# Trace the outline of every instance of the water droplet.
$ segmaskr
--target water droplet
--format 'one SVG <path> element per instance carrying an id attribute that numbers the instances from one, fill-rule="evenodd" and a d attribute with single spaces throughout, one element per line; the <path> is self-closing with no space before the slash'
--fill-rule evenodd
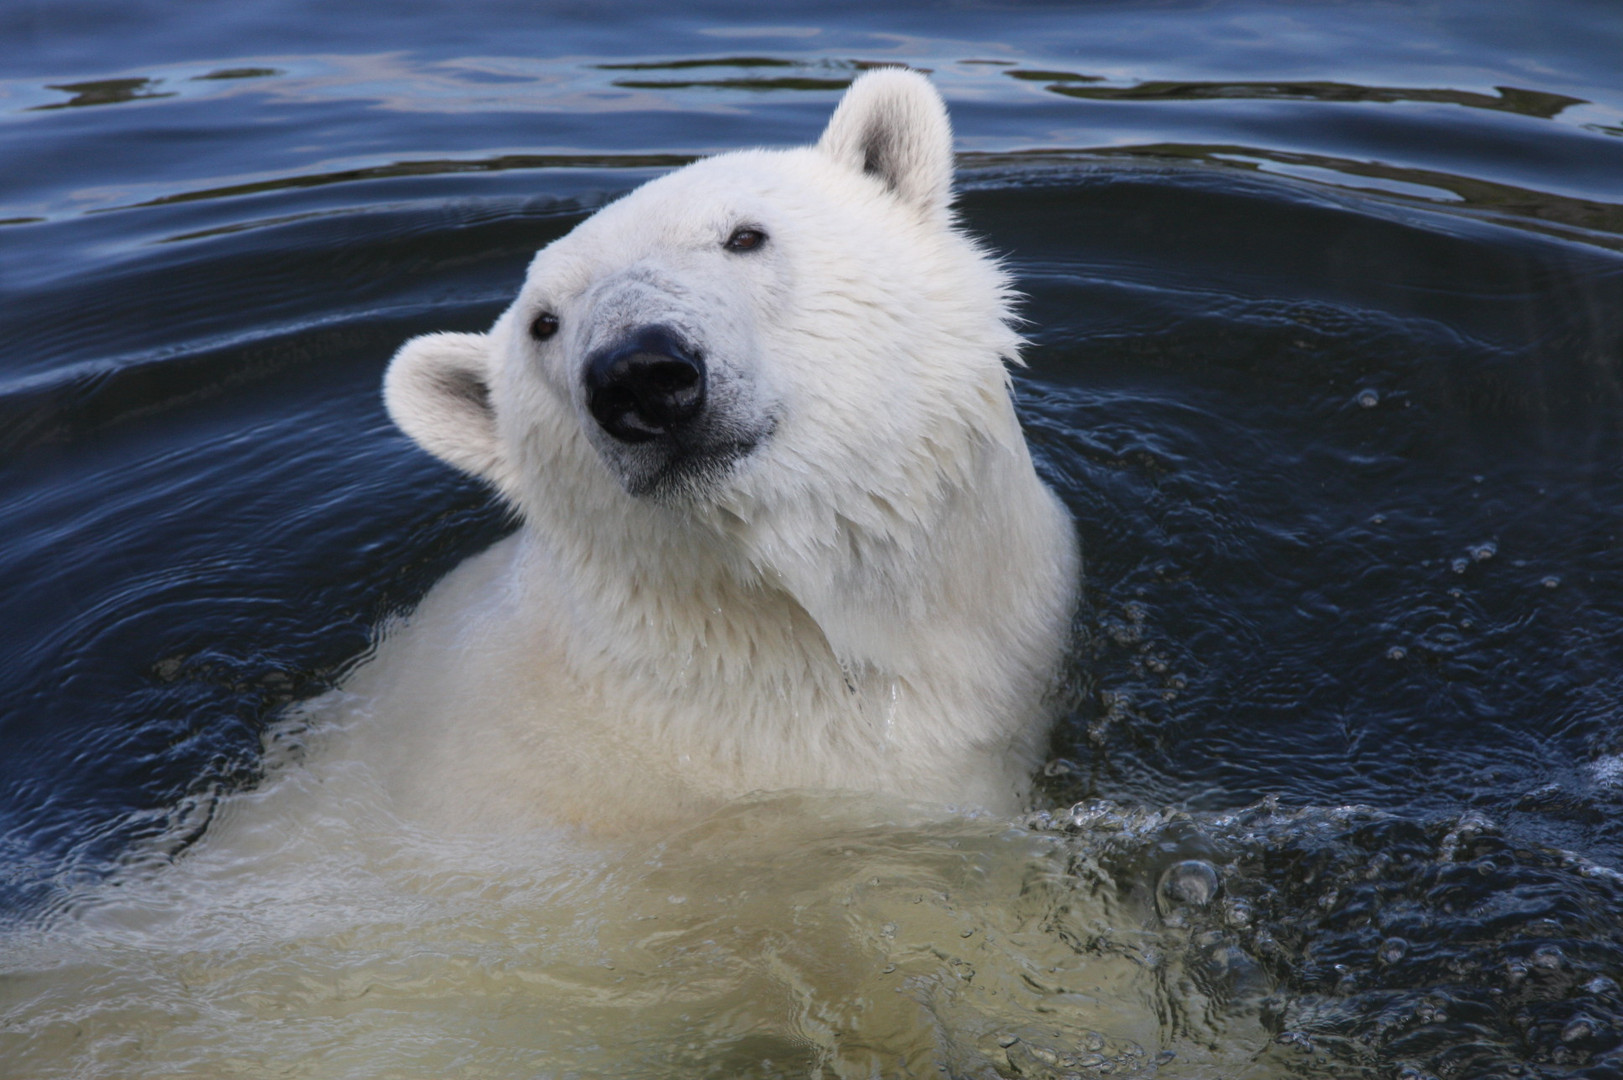
<path id="1" fill-rule="evenodd" d="M 1470 547 L 1469 554 L 1474 561 L 1484 561 L 1493 557 L 1497 554 L 1497 544 L 1492 541 L 1486 541 Z"/>
<path id="2" fill-rule="evenodd" d="M 1409 942 L 1399 937 L 1392 937 L 1383 942 L 1377 952 L 1377 957 L 1383 964 L 1395 964 L 1405 957 L 1409 949 Z"/>
<path id="3" fill-rule="evenodd" d="M 1464 573 L 1469 566 L 1469 562 L 1466 558 L 1458 557 L 1451 560 L 1450 565 L 1451 570 L 1456 573 Z"/>
<path id="4" fill-rule="evenodd" d="M 1379 404 L 1380 396 L 1378 390 L 1371 388 L 1365 388 L 1358 393 L 1356 399 L 1359 405 L 1364 408 L 1372 408 Z"/>
<path id="5" fill-rule="evenodd" d="M 1405 658 L 1406 654 L 1406 650 L 1400 646 L 1392 646 L 1387 652 L 1388 659 L 1395 660 L 1401 660 Z"/>
<path id="6" fill-rule="evenodd" d="M 1555 575 L 1547 575 L 1540 580 L 1544 588 L 1553 589 L 1559 586 L 1561 582 L 1560 577 Z"/>
<path id="7" fill-rule="evenodd" d="M 1175 863 L 1162 874 L 1157 890 L 1158 900 L 1164 914 L 1181 907 L 1205 908 L 1216 898 L 1222 882 L 1216 869 L 1204 861 L 1191 859 Z"/>
<path id="8" fill-rule="evenodd" d="M 1371 523 L 1376 525 L 1380 525 L 1386 523 L 1386 515 L 1378 513 L 1369 518 Z"/>

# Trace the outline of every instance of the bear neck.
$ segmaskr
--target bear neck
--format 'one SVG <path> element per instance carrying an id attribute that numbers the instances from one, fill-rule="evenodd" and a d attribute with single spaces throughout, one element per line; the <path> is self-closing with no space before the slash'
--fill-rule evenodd
<path id="1" fill-rule="evenodd" d="M 803 503 L 781 511 L 764 498 L 745 505 L 675 508 L 628 499 L 618 491 L 552 488 L 550 499 L 525 515 L 526 579 L 552 590 L 547 618 L 563 628 L 561 646 L 581 685 L 603 687 L 605 707 L 635 723 L 643 717 L 655 728 L 682 725 L 681 746 L 712 740 L 719 756 L 741 745 L 776 745 L 786 754 L 812 739 L 881 747 L 924 740 L 937 747 L 1025 737 L 1065 640 L 1078 566 L 1068 519 L 1033 470 L 1022 439 L 980 444 L 961 474 L 939 484 L 910 533 L 865 525 L 855 510 L 808 518 Z M 830 507 L 859 505 L 835 496 Z M 941 761 L 920 754 L 921 769 Z"/>

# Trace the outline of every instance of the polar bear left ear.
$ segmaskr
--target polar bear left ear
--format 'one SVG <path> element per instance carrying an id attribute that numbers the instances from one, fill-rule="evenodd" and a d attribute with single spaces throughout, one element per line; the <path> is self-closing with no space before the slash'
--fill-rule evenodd
<path id="1" fill-rule="evenodd" d="M 932 217 L 944 215 L 950 202 L 953 167 L 952 134 L 944 102 L 929 80 L 920 73 L 900 68 L 882 68 L 862 74 L 848 87 L 817 146 L 841 163 L 882 180 L 901 199 Z"/>
<path id="2" fill-rule="evenodd" d="M 488 334 L 432 333 L 410 339 L 394 356 L 384 378 L 385 407 L 394 423 L 421 447 L 450 465 L 503 487 L 507 470 L 498 434 L 490 390 L 490 339 Z"/>

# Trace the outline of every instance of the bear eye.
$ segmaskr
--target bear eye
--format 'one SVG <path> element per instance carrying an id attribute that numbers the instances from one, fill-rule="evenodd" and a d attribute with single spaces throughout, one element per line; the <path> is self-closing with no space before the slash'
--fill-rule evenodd
<path id="1" fill-rule="evenodd" d="M 735 252 L 746 252 L 753 251 L 761 247 L 767 240 L 766 234 L 760 229 L 749 227 L 740 227 L 734 231 L 724 243 L 725 249 Z"/>
<path id="2" fill-rule="evenodd" d="M 559 328 L 559 320 L 557 316 L 548 312 L 543 312 L 535 317 L 529 328 L 531 336 L 538 341 L 544 341 L 554 336 Z"/>

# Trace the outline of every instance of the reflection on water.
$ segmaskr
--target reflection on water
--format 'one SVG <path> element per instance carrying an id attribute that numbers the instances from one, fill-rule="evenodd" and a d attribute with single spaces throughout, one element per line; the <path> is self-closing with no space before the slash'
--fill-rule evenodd
<path id="1" fill-rule="evenodd" d="M 113 104 L 139 100 L 148 100 L 174 96 L 173 92 L 159 92 L 156 87 L 164 80 L 144 78 L 125 78 L 100 80 L 66 84 L 51 84 L 46 88 L 73 94 L 72 100 L 31 107 L 36 111 L 64 108 Z"/>
<path id="2" fill-rule="evenodd" d="M 91 0 L 72 24 L 38 8 L 0 10 L 0 134 L 0 208 L 0 658 L 0 1076 L 264 1075 L 297 1066 L 312 1075 L 799 1075 L 1463 1077 L 1612 1075 L 1623 1038 L 1623 735 L 1623 468 L 1623 95 L 1615 81 L 1623 24 L 1607 5 L 1268 5 L 689 7 L 570 12 L 404 6 L 386 21 L 259 0 L 224 14 Z M 969 226 L 1007 256 L 1028 298 L 1030 349 L 1016 391 L 1038 463 L 1076 513 L 1089 565 L 1073 699 L 1040 782 L 1046 809 L 1023 823 L 924 819 L 893 808 L 789 795 L 742 804 L 661 847 L 593 854 L 556 836 L 450 838 L 413 835 L 367 797 L 364 763 L 266 764 L 261 741 L 286 706 L 332 687 L 382 619 L 511 526 L 499 506 L 404 445 L 376 402 L 381 365 L 414 332 L 482 328 L 510 297 L 531 252 L 648 176 L 717 149 L 811 139 L 855 71 L 888 60 L 928 69 L 954 106 Z M 316 787 L 349 793 L 345 812 L 311 819 Z"/>
<path id="3" fill-rule="evenodd" d="M 1150 101 L 1155 100 L 1278 99 L 1330 102 L 1430 102 L 1506 111 L 1541 118 L 1553 118 L 1570 106 L 1589 104 L 1582 99 L 1537 91 L 1500 86 L 1493 95 L 1446 89 L 1372 87 L 1332 82 L 1236 82 L 1202 83 L 1153 81 L 1125 87 L 1078 85 L 1099 82 L 1101 78 L 1075 74 L 1010 70 L 1007 75 L 1031 81 L 1052 81 L 1045 89 L 1066 96 L 1098 100 Z"/>

